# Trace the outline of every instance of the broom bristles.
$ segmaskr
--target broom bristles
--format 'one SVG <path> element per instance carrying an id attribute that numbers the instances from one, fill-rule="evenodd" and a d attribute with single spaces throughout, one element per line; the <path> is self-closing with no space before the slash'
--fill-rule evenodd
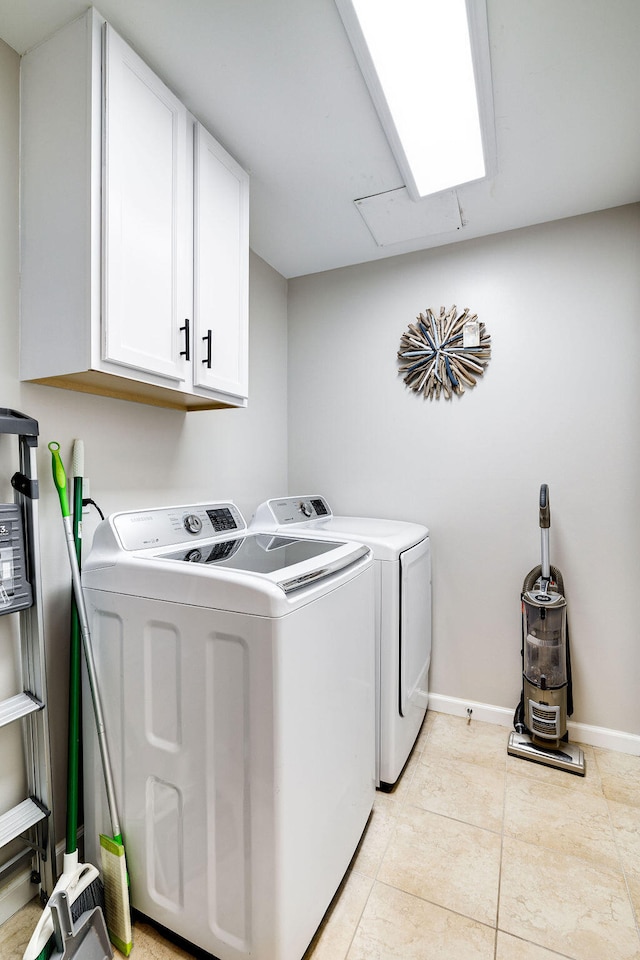
<path id="1" fill-rule="evenodd" d="M 105 912 L 107 928 L 110 940 L 127 958 L 132 950 L 132 931 L 126 861 L 124 846 L 117 838 L 111 838 L 105 835 L 100 835 L 101 861 L 105 895 Z"/>
<path id="2" fill-rule="evenodd" d="M 100 878 L 96 878 L 90 886 L 86 888 L 70 906 L 71 916 L 75 924 L 83 913 L 90 911 L 98 907 L 105 913 L 105 900 L 104 887 Z"/>

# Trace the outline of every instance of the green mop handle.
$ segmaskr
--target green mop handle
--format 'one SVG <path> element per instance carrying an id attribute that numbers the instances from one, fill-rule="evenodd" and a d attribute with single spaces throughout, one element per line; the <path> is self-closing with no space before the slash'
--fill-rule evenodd
<path id="1" fill-rule="evenodd" d="M 69 672 L 68 758 L 66 850 L 67 856 L 77 852 L 77 841 L 79 794 L 80 732 L 81 678 L 81 638 L 79 617 L 74 595 L 72 590 L 71 610 Z M 75 548 L 79 566 L 81 562 L 81 532 L 84 461 L 84 446 L 82 440 L 75 440 L 73 448 L 73 528 Z"/>
<path id="2" fill-rule="evenodd" d="M 111 765 L 106 738 L 103 712 L 100 698 L 87 614 L 84 599 L 67 495 L 67 480 L 63 464 L 59 454 L 60 446 L 58 442 L 54 441 L 47 444 L 52 456 L 52 470 L 54 482 L 59 496 L 71 570 L 74 593 L 80 624 L 81 634 L 96 724 L 98 742 L 101 756 L 113 838 L 121 842 L 121 834 Z"/>

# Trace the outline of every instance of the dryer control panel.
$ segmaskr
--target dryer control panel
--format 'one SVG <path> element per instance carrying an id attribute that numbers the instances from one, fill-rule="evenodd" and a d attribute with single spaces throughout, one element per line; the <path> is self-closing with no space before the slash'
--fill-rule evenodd
<path id="1" fill-rule="evenodd" d="M 231 532 L 246 530 L 246 524 L 242 515 L 236 505 L 231 502 L 212 503 L 153 509 L 144 511 L 120 513 L 113 516 L 111 522 L 123 549 L 132 551 L 155 547 L 171 546 L 189 542 L 208 540 L 220 535 L 227 535 Z"/>
<path id="2" fill-rule="evenodd" d="M 256 521 L 265 520 L 275 521 L 277 525 L 283 525 L 289 523 L 298 523 L 316 520 L 325 520 L 333 515 L 331 509 L 324 497 L 311 495 L 305 496 L 290 497 L 270 500 L 259 509 L 266 506 L 269 516 L 261 518 L 256 513 Z"/>

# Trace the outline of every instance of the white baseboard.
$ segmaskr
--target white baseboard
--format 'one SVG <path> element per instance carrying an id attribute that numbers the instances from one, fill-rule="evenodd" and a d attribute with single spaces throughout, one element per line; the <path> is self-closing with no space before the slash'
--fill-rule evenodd
<path id="1" fill-rule="evenodd" d="M 429 693 L 429 707 L 434 711 L 466 718 L 470 709 L 472 719 L 492 723 L 511 728 L 513 723 L 514 708 L 506 708 L 474 701 L 455 698 L 433 693 Z M 569 721 L 568 730 L 571 741 L 600 747 L 627 754 L 640 755 L 640 736 L 622 731 Z"/>
<path id="2" fill-rule="evenodd" d="M 496 724 L 511 728 L 513 720 L 513 710 L 490 705 L 470 700 L 464 700 L 437 694 L 429 692 L 429 708 L 437 712 L 468 718 L 470 709 L 472 719 Z"/>
<path id="3" fill-rule="evenodd" d="M 0 888 L 0 925 L 2 924 L 33 899 L 38 893 L 38 886 L 31 882 L 31 868 L 27 866 L 25 870 L 19 872 Z"/>

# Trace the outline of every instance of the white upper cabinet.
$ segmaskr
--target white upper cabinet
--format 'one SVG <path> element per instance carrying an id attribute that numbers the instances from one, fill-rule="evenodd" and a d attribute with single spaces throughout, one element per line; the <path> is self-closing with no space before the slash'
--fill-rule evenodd
<path id="1" fill-rule="evenodd" d="M 157 373 L 179 381 L 184 380 L 188 370 L 180 355 L 178 330 L 192 314 L 187 241 L 189 229 L 187 179 L 188 170 L 186 148 L 188 123 L 186 108 L 109 26 L 105 25 L 105 82 L 103 205 L 103 303 L 104 359 L 143 371 Z"/>
<path id="2" fill-rule="evenodd" d="M 243 396 L 247 394 L 247 326 L 241 332 L 229 318 L 248 316 L 248 176 L 200 124 L 196 122 L 194 152 L 194 344 L 195 352 L 194 381 L 197 385 Z"/>
<path id="3" fill-rule="evenodd" d="M 21 201 L 22 240 L 21 379 L 183 409 L 246 406 L 248 333 L 248 176 L 192 116 L 172 92 L 92 8 L 86 14 L 23 57 L 21 118 L 22 176 Z"/>

